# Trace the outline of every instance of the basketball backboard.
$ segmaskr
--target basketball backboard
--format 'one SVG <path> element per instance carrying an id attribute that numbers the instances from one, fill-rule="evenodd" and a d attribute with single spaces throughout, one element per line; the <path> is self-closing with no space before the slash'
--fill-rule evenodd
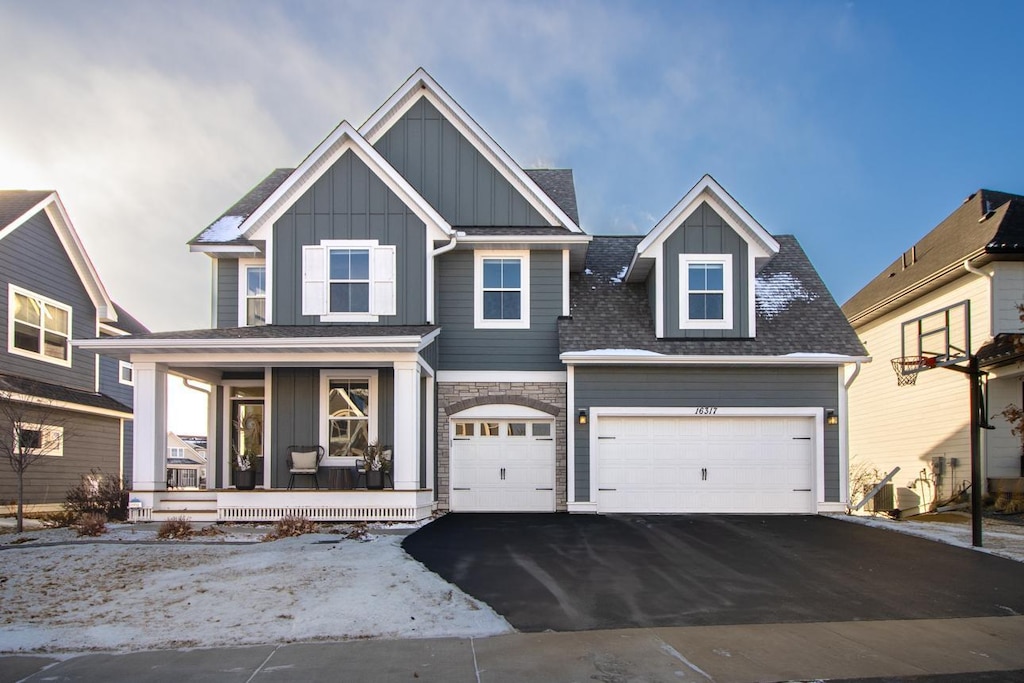
<path id="1" fill-rule="evenodd" d="M 908 364 L 903 369 L 904 374 L 918 372 L 935 367 L 951 366 L 969 360 L 971 352 L 970 347 L 970 302 L 966 300 L 903 322 L 901 326 L 901 357 L 922 357 L 928 361 L 912 367 Z"/>

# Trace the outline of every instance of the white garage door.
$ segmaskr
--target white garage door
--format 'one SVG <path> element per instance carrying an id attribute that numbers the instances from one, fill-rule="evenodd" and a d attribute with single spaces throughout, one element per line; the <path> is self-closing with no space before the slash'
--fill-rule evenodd
<path id="1" fill-rule="evenodd" d="M 744 513 L 812 513 L 816 508 L 813 486 L 815 455 L 815 419 L 802 417 L 601 417 L 597 420 L 598 512 L 688 513 L 693 512 Z"/>
<path id="2" fill-rule="evenodd" d="M 451 495 L 450 506 L 453 511 L 474 512 L 553 512 L 555 508 L 555 466 L 554 425 L 552 421 L 508 420 L 475 420 L 453 420 L 451 424 L 452 441 L 450 471 L 451 475 Z"/>

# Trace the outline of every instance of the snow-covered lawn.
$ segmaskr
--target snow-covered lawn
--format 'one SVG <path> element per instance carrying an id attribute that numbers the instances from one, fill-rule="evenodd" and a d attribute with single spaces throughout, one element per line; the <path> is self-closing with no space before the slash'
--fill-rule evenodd
<path id="1" fill-rule="evenodd" d="M 371 531 L 367 540 L 345 539 L 345 529 L 256 544 L 261 532 L 243 528 L 210 538 L 196 538 L 191 541 L 156 541 L 156 528 L 141 529 L 127 525 L 111 525 L 111 532 L 94 540 L 79 539 L 69 528 L 0 535 L 0 545 L 26 538 L 33 540 L 0 549 L 0 652 L 78 652 L 88 650 L 114 651 L 365 638 L 405 638 L 496 635 L 514 630 L 488 606 L 468 596 L 405 554 L 400 545 L 402 536 Z"/>
<path id="2" fill-rule="evenodd" d="M 972 548 L 972 537 L 971 520 L 969 514 L 959 513 L 949 513 L 933 518 L 927 514 L 905 520 L 894 520 L 884 517 L 833 515 L 834 518 L 892 530 L 949 544 L 968 548 Z M 982 537 L 983 547 L 976 550 L 1018 561 L 1024 563 L 1024 526 L 987 518 L 983 520 Z"/>

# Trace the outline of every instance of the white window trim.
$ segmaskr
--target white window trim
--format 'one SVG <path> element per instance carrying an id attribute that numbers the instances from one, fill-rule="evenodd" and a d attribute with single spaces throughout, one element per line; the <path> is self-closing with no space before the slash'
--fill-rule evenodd
<path id="1" fill-rule="evenodd" d="M 397 247 L 393 245 L 381 245 L 378 240 L 323 240 L 317 245 L 303 246 L 303 314 L 317 316 L 321 322 L 379 322 L 380 317 L 397 315 Z M 369 253 L 369 282 L 368 312 L 333 312 L 329 311 L 330 263 L 330 249 L 366 249 Z M 316 265 L 317 274 L 306 273 L 307 258 L 312 258 Z M 319 298 L 312 305 L 308 297 Z M 317 249 L 320 253 L 314 256 Z"/>
<path id="2" fill-rule="evenodd" d="M 9 283 L 8 304 L 8 353 L 65 367 L 72 367 L 73 348 L 70 342 L 73 338 L 73 326 L 72 307 L 68 305 Z M 67 359 L 65 360 L 50 357 L 42 353 L 28 351 L 15 346 L 14 293 L 35 299 L 40 302 L 65 311 L 68 319 L 67 343 Z M 41 332 L 45 332 L 41 327 Z"/>
<path id="3" fill-rule="evenodd" d="M 247 302 L 248 298 L 247 293 L 248 285 L 247 269 L 253 267 L 264 267 L 264 295 L 266 324 L 269 324 L 269 317 L 266 306 L 269 299 L 267 287 L 267 265 L 265 260 L 261 259 L 239 259 L 238 264 L 238 323 L 239 327 L 244 327 L 249 326 L 247 323 Z"/>
<path id="4" fill-rule="evenodd" d="M 118 360 L 118 380 L 121 385 L 134 386 L 134 370 L 132 365 L 129 361 Z M 124 372 L 126 368 L 130 372 L 131 380 L 124 380 Z"/>
<path id="5" fill-rule="evenodd" d="M 26 449 L 28 455 L 37 455 L 59 457 L 63 456 L 64 440 L 63 427 L 59 426 L 22 422 L 20 425 L 20 430 L 16 427 L 13 431 L 14 443 L 18 444 L 19 431 L 40 431 L 45 444 L 51 444 L 56 442 L 56 447 L 48 446 L 38 449 Z"/>
<path id="6" fill-rule="evenodd" d="M 363 371 L 357 370 L 322 370 L 320 374 L 320 399 L 319 418 L 320 442 L 326 451 L 322 463 L 326 466 L 355 466 L 357 457 L 351 456 L 339 457 L 331 456 L 329 452 L 330 445 L 329 422 L 329 384 L 331 380 L 363 380 L 368 381 L 370 394 L 369 405 L 369 416 L 367 428 L 367 441 L 372 442 L 378 440 L 378 414 L 379 408 L 378 379 L 378 371 L 374 370 Z"/>
<path id="7" fill-rule="evenodd" d="M 679 255 L 679 329 L 689 329 L 728 330 L 733 328 L 733 312 L 734 290 L 732 262 L 732 254 L 698 254 L 684 253 Z M 723 264 L 723 320 L 690 319 L 688 307 L 689 297 L 688 267 L 693 264 Z"/>
<path id="8" fill-rule="evenodd" d="M 515 251 L 506 250 L 502 251 L 474 251 L 474 326 L 478 329 L 530 329 L 530 283 L 531 275 L 529 250 L 521 250 Z M 519 259 L 521 263 L 521 317 L 517 320 L 488 320 L 483 318 L 483 260 L 492 258 Z"/>

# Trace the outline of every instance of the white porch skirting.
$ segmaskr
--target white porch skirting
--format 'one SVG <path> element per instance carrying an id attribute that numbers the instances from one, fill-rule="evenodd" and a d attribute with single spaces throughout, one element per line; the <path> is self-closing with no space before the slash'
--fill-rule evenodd
<path id="1" fill-rule="evenodd" d="M 243 522 L 274 522 L 286 516 L 302 517 L 311 521 L 334 522 L 359 521 L 418 521 L 429 517 L 436 508 L 432 490 L 392 491 L 290 491 L 284 490 L 254 491 L 219 490 L 202 493 L 202 502 L 193 494 L 190 501 L 183 492 L 132 492 L 132 498 L 140 503 L 130 510 L 132 521 L 156 521 L 170 517 L 189 517 L 192 521 Z"/>

